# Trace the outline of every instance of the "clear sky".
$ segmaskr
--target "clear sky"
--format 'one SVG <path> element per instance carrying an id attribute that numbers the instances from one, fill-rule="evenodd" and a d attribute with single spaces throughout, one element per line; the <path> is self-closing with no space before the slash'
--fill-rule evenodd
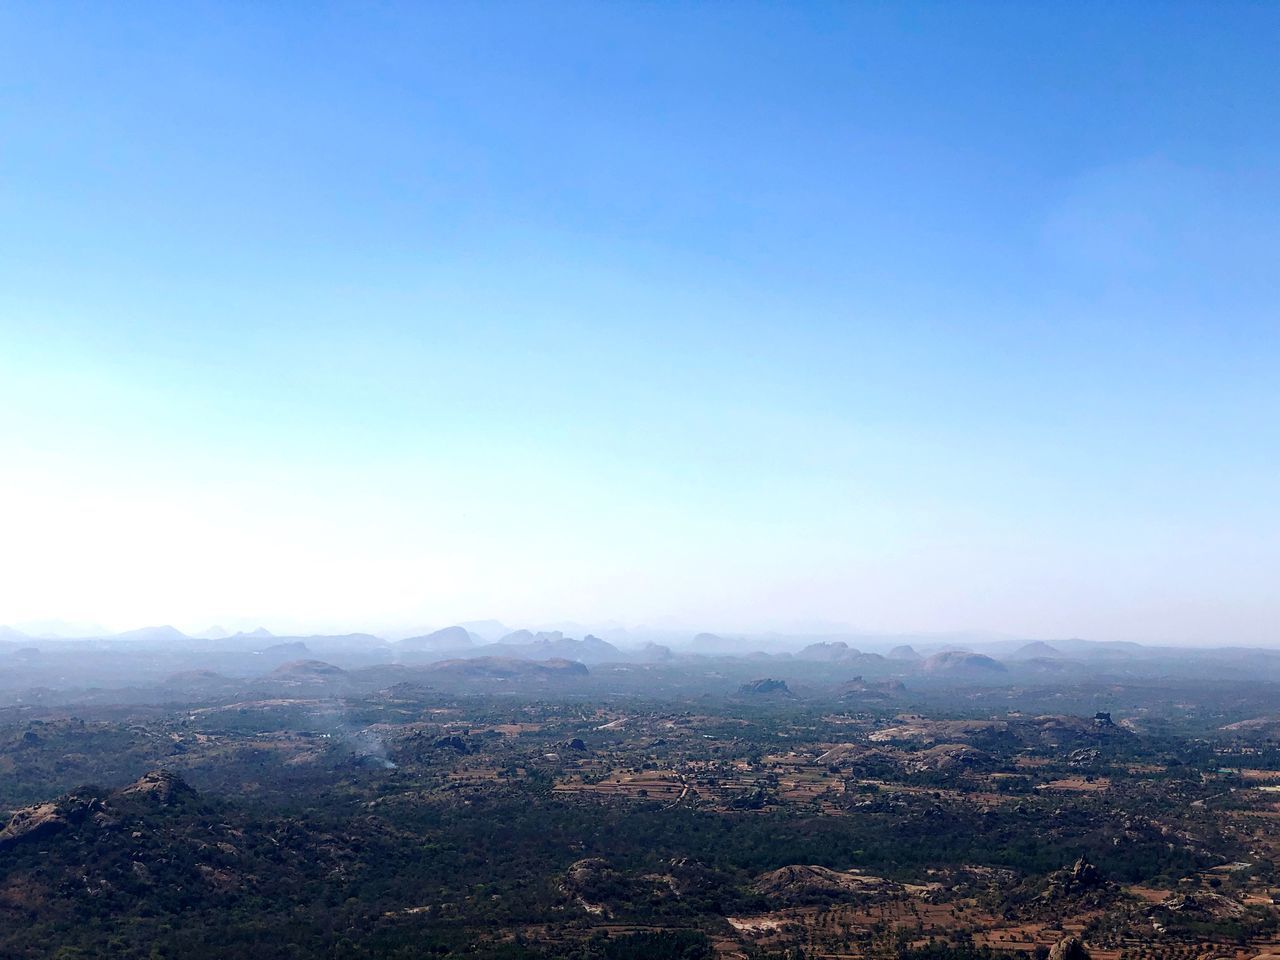
<path id="1" fill-rule="evenodd" d="M 493 616 L 519 624 L 562 618 L 679 623 L 724 630 L 832 624 L 887 631 L 989 630 L 1018 635 L 1257 643 L 1280 640 L 1280 5 L 1229 3 L 345 3 L 31 3 L 0 3 L 0 624 L 61 617 L 120 629 L 151 623 L 373 628 Z"/>

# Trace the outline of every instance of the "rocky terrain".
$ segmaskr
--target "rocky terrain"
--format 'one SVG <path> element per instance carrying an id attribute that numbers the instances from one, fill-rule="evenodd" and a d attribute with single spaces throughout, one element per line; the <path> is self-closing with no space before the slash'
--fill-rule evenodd
<path id="1" fill-rule="evenodd" d="M 30 691 L 0 714 L 0 957 L 110 956 L 123 958 L 465 956 L 486 960 L 598 956 L 617 955 L 782 958 L 801 950 L 826 957 L 971 960 L 1089 954 L 1100 960 L 1186 960 L 1218 949 L 1239 959 L 1280 947 L 1277 923 L 1280 751 L 1270 733 L 1271 685 L 1018 683 L 976 684 L 964 676 L 951 685 L 913 660 L 900 676 L 878 676 L 855 648 L 831 644 L 790 659 L 737 661 L 650 651 L 647 661 L 585 664 L 572 658 L 485 655 L 385 664 L 351 662 L 311 637 L 302 660 L 291 647 L 251 677 L 199 667 L 148 690 Z M 508 644 L 561 646 L 563 637 L 530 635 Z M 264 638 L 241 638 L 260 660 Z M 467 635 L 473 652 L 494 645 Z"/>

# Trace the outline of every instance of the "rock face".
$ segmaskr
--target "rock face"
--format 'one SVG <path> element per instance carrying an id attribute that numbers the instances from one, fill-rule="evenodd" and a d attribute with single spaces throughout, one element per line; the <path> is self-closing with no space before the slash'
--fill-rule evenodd
<path id="1" fill-rule="evenodd" d="M 88 823 L 98 826 L 110 825 L 115 798 L 125 799 L 140 798 L 162 807 L 170 807 L 189 799 L 196 799 L 199 795 L 179 775 L 166 770 L 157 770 L 145 774 L 135 782 L 115 792 L 105 799 L 90 792 L 93 788 L 82 788 L 82 792 L 72 793 L 54 800 L 18 809 L 0 831 L 0 852 L 17 844 L 40 840 L 74 826 Z"/>
<path id="2" fill-rule="evenodd" d="M 590 913 L 608 915 L 612 912 L 605 903 L 624 885 L 624 878 L 602 858 L 586 858 L 570 864 L 560 890 L 574 898 L 578 904 Z"/>
<path id="3" fill-rule="evenodd" d="M 1209 892 L 1196 892 L 1175 895 L 1161 902 L 1158 907 L 1190 920 L 1209 922 L 1236 919 L 1245 914 L 1245 907 L 1240 902 L 1221 895 Z"/>
<path id="4" fill-rule="evenodd" d="M 1100 761 L 1100 752 L 1096 749 L 1076 749 L 1067 754 L 1066 760 L 1069 766 L 1083 768 L 1094 766 Z"/>
<path id="5" fill-rule="evenodd" d="M 584 891 L 612 878 L 615 873 L 606 860 L 599 858 L 586 858 L 577 861 L 570 865 L 565 876 L 565 885 L 578 892 Z"/>
<path id="6" fill-rule="evenodd" d="M 922 659 L 920 655 L 909 645 L 900 645 L 890 650 L 887 655 L 888 659 L 907 661 L 918 661 Z"/>
<path id="7" fill-rule="evenodd" d="M 982 750 L 966 744 L 940 744 L 911 754 L 909 759 L 904 763 L 904 769 L 912 773 L 932 772 L 953 773 L 969 770 L 985 770 L 993 768 L 999 764 L 994 757 Z"/>
<path id="8" fill-rule="evenodd" d="M 101 811 L 104 803 L 98 798 L 73 794 L 54 801 L 33 805 L 16 811 L 7 824 L 0 832 L 0 851 L 17 844 L 38 840 L 58 832 L 85 819 L 89 814 Z"/>
<path id="9" fill-rule="evenodd" d="M 893 890 L 897 886 L 882 878 L 863 874 L 857 871 L 837 871 L 823 866 L 794 864 L 760 875 L 752 885 L 752 890 L 758 894 L 786 899 L 812 899 L 841 898 L 853 893 L 868 893 Z"/>
<path id="10" fill-rule="evenodd" d="M 1079 888 L 1090 888 L 1098 886 L 1103 883 L 1101 875 L 1096 866 L 1082 856 L 1073 864 L 1070 874 L 1070 883 Z"/>
<path id="11" fill-rule="evenodd" d="M 1089 748 L 1101 739 L 1123 738 L 1129 735 L 1125 729 L 1113 723 L 1100 722 L 1096 717 L 1092 718 L 1063 715 L 1045 715 L 1031 719 L 1028 733 L 1034 732 L 1035 739 L 1043 746 L 1063 749 L 1076 748 Z"/>
<path id="12" fill-rule="evenodd" d="M 1049 952 L 1049 960 L 1090 960 L 1090 955 L 1081 940 L 1075 936 L 1068 936 L 1058 941 Z"/>
<path id="13" fill-rule="evenodd" d="M 145 774 L 132 784 L 118 791 L 121 796 L 130 796 L 147 797 L 162 806 L 170 806 L 186 798 L 193 798 L 197 796 L 196 791 L 191 787 L 177 774 L 167 770 L 157 770 Z"/>
<path id="14" fill-rule="evenodd" d="M 745 791 L 729 800 L 730 809 L 741 810 L 760 810 L 777 803 L 777 798 L 762 787 L 758 787 Z"/>
<path id="15" fill-rule="evenodd" d="M 711 894 L 723 887 L 723 877 L 699 862 L 684 857 L 659 862 L 657 873 L 640 873 L 636 871 L 616 869 L 602 858 L 586 858 L 575 862 L 569 866 L 559 886 L 560 892 L 570 897 L 582 909 L 591 914 L 608 917 L 620 909 L 634 909 L 634 903 L 654 903 L 673 900 L 695 893 Z"/>
<path id="16" fill-rule="evenodd" d="M 1042 899 L 1053 900 L 1068 899 L 1078 901 L 1099 902 L 1105 898 L 1110 888 L 1098 868 L 1082 856 L 1073 865 L 1054 872 L 1049 875 L 1046 889 L 1042 895 Z"/>
<path id="17" fill-rule="evenodd" d="M 788 688 L 786 681 L 769 678 L 765 678 L 745 682 L 738 689 L 738 695 L 785 697 L 789 698 L 795 696 Z"/>

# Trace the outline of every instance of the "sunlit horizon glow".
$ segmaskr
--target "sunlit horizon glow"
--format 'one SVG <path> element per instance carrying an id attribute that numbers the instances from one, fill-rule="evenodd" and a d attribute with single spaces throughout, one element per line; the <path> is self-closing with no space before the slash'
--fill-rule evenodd
<path id="1" fill-rule="evenodd" d="M 336 5 L 13 5 L 0 13 L 0 625 L 55 619 L 122 629 L 169 622 L 183 629 L 372 630 L 490 618 L 520 626 L 566 620 L 756 632 L 828 624 L 869 632 L 986 631 L 1005 635 L 1224 644 L 1280 642 L 1280 321 L 1280 79 L 1273 48 L 1280 8 L 1261 5 Z"/>

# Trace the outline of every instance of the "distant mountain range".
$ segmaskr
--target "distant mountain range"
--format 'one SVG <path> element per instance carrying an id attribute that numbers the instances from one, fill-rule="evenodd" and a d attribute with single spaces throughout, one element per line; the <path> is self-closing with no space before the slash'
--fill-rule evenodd
<path id="1" fill-rule="evenodd" d="M 589 634 L 580 640 L 565 636 L 561 631 L 534 632 L 524 629 L 509 632 L 493 643 L 484 642 L 483 638 L 459 624 L 421 636 L 407 638 L 394 645 L 397 652 L 419 658 L 442 655 L 464 655 L 468 657 L 495 657 L 531 660 L 565 659 L 581 662 L 601 662 L 622 660 L 627 658 L 615 645 Z M 652 657 L 656 651 L 647 649 L 646 655 Z"/>
<path id="2" fill-rule="evenodd" d="M 1033 641 L 1022 646 L 1011 655 L 1011 659 L 1026 659 L 1047 657 L 1052 658 L 1062 657 L 1061 652 L 1053 646 L 1043 641 Z"/>
<path id="3" fill-rule="evenodd" d="M 319 659 L 353 671 L 377 666 L 424 667 L 440 661 L 488 658 L 534 662 L 561 660 L 591 665 L 638 664 L 648 670 L 685 670 L 734 673 L 750 662 L 751 675 L 787 679 L 797 693 L 818 682 L 844 683 L 862 675 L 870 685 L 891 679 L 923 687 L 945 683 L 978 684 L 1040 683 L 1065 677 L 1159 678 L 1204 677 L 1243 681 L 1280 676 L 1280 649 L 1249 647 L 1177 647 L 1065 638 L 1049 641 L 999 638 L 960 643 L 961 635 L 904 636 L 880 635 L 787 638 L 776 634 L 749 636 L 706 632 L 672 636 L 669 643 L 642 639 L 641 632 L 572 636 L 561 630 L 511 629 L 493 620 L 455 624 L 394 640 L 367 634 L 277 636 L 264 627 L 230 633 L 220 625 L 193 635 L 167 623 L 82 638 L 51 638 L 34 635 L 16 626 L 0 626 L 0 674 L 9 669 L 11 686 L 52 684 L 69 675 L 66 656 L 79 658 L 73 671 L 90 671 L 88 655 L 108 654 L 113 643 L 145 651 L 161 677 L 186 671 L 210 670 L 231 676 L 256 676 L 287 661 Z"/>

